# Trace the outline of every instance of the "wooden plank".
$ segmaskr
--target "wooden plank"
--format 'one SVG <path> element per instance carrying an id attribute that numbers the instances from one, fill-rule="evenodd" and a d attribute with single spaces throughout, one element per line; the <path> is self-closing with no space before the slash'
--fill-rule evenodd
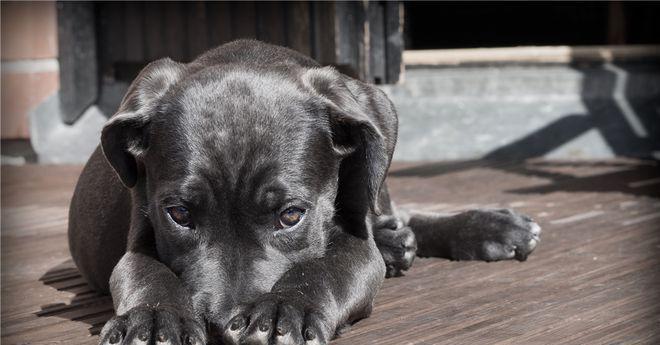
<path id="1" fill-rule="evenodd" d="M 285 11 L 285 4 L 278 2 L 258 2 L 255 6 L 257 26 L 257 37 L 259 40 L 278 45 L 286 45 L 286 37 L 285 26 L 286 22 Z"/>
<path id="2" fill-rule="evenodd" d="M 608 3 L 607 39 L 607 43 L 610 45 L 622 45 L 626 43 L 626 27 L 627 29 L 626 21 L 626 17 L 623 4 L 621 1 L 612 1 Z"/>
<path id="3" fill-rule="evenodd" d="M 355 2 L 356 24 L 355 31 L 357 44 L 358 56 L 357 67 L 359 71 L 359 78 L 364 81 L 371 82 L 372 78 L 370 72 L 370 50 L 368 26 L 368 14 L 367 10 L 368 6 L 368 2 Z"/>
<path id="4" fill-rule="evenodd" d="M 520 47 L 488 48 L 448 49 L 404 51 L 403 56 L 403 62 L 407 65 L 455 65 L 511 62 L 526 63 L 548 63 L 597 62 L 601 63 L 623 61 L 652 61 L 660 58 L 660 45 L 627 45 L 625 46 L 556 46 Z"/>
<path id="5" fill-rule="evenodd" d="M 231 16 L 236 20 L 232 20 L 232 38 L 238 39 L 241 38 L 257 38 L 257 29 L 256 6 L 254 1 L 244 1 L 240 2 L 231 2 Z"/>
<path id="6" fill-rule="evenodd" d="M 61 116 L 64 123 L 73 124 L 83 113 L 87 108 L 95 102 L 98 96 L 98 73 L 96 43 L 96 21 L 93 3 L 70 3 L 64 2 L 58 4 L 58 36 L 60 88 L 59 92 Z"/>
<path id="7" fill-rule="evenodd" d="M 185 9 L 184 4 L 177 2 L 163 2 L 165 29 L 161 36 L 161 41 L 164 45 L 166 50 L 167 56 L 176 61 L 185 61 L 187 57 L 188 46 L 187 33 L 187 28 L 185 24 Z"/>
<path id="8" fill-rule="evenodd" d="M 144 4 L 145 12 L 145 32 L 146 54 L 147 60 L 152 61 L 167 56 L 167 49 L 163 37 L 164 30 L 166 25 L 164 19 L 164 8 L 162 3 L 156 2 L 147 2 Z"/>
<path id="9" fill-rule="evenodd" d="M 232 27 L 231 8 L 229 2 L 207 2 L 206 5 L 208 21 L 207 22 L 208 38 L 210 47 L 216 47 L 222 44 L 230 41 L 233 36 L 232 31 Z"/>
<path id="10" fill-rule="evenodd" d="M 310 5 L 308 2 L 301 1 L 297 2 L 287 2 L 285 7 L 286 11 L 285 21 L 286 25 L 286 45 L 291 48 L 300 52 L 308 56 L 312 56 L 311 31 L 310 13 L 311 15 Z"/>
<path id="11" fill-rule="evenodd" d="M 335 27 L 335 41 L 337 54 L 335 63 L 340 71 L 350 76 L 364 80 L 368 80 L 368 59 L 366 49 L 365 35 L 366 15 L 364 3 L 358 2 L 337 2 L 335 5 L 335 19 L 338 23 Z"/>
<path id="12" fill-rule="evenodd" d="M 385 11 L 384 3 L 375 1 L 373 2 L 369 2 L 368 8 L 369 38 L 369 59 L 370 76 L 369 81 L 378 84 L 385 83 L 387 79 L 386 70 L 387 57 L 385 39 L 385 23 L 384 19 Z"/>
<path id="13" fill-rule="evenodd" d="M 656 181 L 660 173 L 660 165 L 654 161 L 620 160 L 589 162 L 552 162 L 536 160 L 523 163 L 487 161 L 424 163 L 395 163 L 388 178 L 390 193 L 398 205 L 452 211 L 487 205 L 513 207 L 534 217 L 544 229 L 540 246 L 527 262 L 452 262 L 431 258 L 418 258 L 405 277 L 386 280 L 378 295 L 372 316 L 356 324 L 331 344 L 567 344 L 624 343 L 654 344 L 659 342 L 660 300 L 656 290 L 660 275 L 659 237 L 660 189 Z M 110 299 L 92 292 L 75 269 L 69 257 L 66 238 L 66 211 L 80 168 L 76 166 L 3 166 L 1 171 L 2 209 L 1 251 L 2 279 L 2 342 L 9 344 L 37 344 L 42 343 L 97 344 L 100 327 L 112 315 Z"/>
<path id="14" fill-rule="evenodd" d="M 97 4 L 99 35 L 98 49 L 100 66 L 100 71 L 104 77 L 114 78 L 114 62 L 125 60 L 124 28 L 123 3 L 111 2 L 113 3 L 101 3 Z"/>
<path id="15" fill-rule="evenodd" d="M 337 46 L 335 29 L 336 25 L 335 6 L 336 2 L 311 2 L 312 10 L 311 12 L 313 17 L 311 21 L 313 30 L 313 57 L 320 63 L 324 65 L 337 63 Z"/>
<path id="16" fill-rule="evenodd" d="M 196 1 L 188 4 L 185 8 L 187 17 L 186 18 L 188 49 L 186 53 L 186 61 L 190 61 L 200 54 L 210 48 L 208 37 L 207 9 L 205 3 L 201 1 Z"/>
<path id="17" fill-rule="evenodd" d="M 398 2 L 385 2 L 386 41 L 387 69 L 387 83 L 392 84 L 396 83 L 399 81 L 403 66 L 402 65 L 402 56 L 404 48 L 403 35 L 403 4 Z"/>
<path id="18" fill-rule="evenodd" d="M 126 2 L 124 5 L 124 12 L 125 24 L 124 37 L 126 53 L 125 56 L 125 61 L 144 63 L 145 61 L 145 44 L 144 40 L 145 36 L 144 31 L 144 4 L 140 2 Z"/>

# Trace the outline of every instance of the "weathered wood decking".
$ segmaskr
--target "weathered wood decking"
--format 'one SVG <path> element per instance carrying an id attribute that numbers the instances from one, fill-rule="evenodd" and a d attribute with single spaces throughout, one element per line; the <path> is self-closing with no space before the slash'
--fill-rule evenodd
<path id="1" fill-rule="evenodd" d="M 519 164 L 475 162 L 394 165 L 389 178 L 390 191 L 399 206 L 430 210 L 458 210 L 473 207 L 512 207 L 534 217 L 544 229 L 540 246 L 527 262 L 451 262 L 439 259 L 417 259 L 413 268 L 405 277 L 387 280 L 377 299 L 373 315 L 357 324 L 333 344 L 656 344 L 660 341 L 660 167 L 657 162 L 617 160 L 613 161 L 570 163 L 535 161 Z M 11 167 L 2 166 L 2 344 L 96 344 L 98 330 L 113 313 L 110 299 L 92 292 L 80 277 L 69 259 L 66 232 L 68 202 L 80 168 L 39 166 Z"/>

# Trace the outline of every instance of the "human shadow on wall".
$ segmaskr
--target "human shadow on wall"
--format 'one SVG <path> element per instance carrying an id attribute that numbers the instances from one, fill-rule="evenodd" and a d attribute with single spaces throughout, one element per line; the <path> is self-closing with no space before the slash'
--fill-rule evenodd
<path id="1" fill-rule="evenodd" d="M 429 177 L 483 166 L 521 175 L 545 178 L 550 180 L 549 185 L 509 191 L 513 193 L 547 193 L 553 191 L 578 191 L 577 186 L 588 181 L 568 174 L 551 172 L 524 163 L 530 159 L 543 157 L 565 144 L 574 140 L 593 129 L 597 131 L 615 156 L 650 159 L 656 167 L 644 166 L 638 169 L 637 175 L 652 178 L 660 176 L 653 153 L 660 152 L 660 73 L 659 65 L 639 64 L 614 64 L 608 63 L 595 65 L 572 65 L 584 77 L 581 89 L 581 99 L 586 109 L 584 114 L 568 114 L 532 133 L 486 154 L 482 159 L 448 163 L 434 163 L 391 171 L 390 177 Z M 593 176 L 588 184 L 592 190 L 605 191 L 609 190 L 642 195 L 658 196 L 657 192 L 648 188 L 627 188 L 603 181 L 611 181 L 616 175 L 608 172 L 601 183 L 592 183 L 601 175 Z M 637 176 L 627 172 L 621 172 L 620 178 Z"/>
<path id="2" fill-rule="evenodd" d="M 74 296 L 69 303 L 58 303 L 45 305 L 41 306 L 41 310 L 35 313 L 38 317 L 57 317 L 73 321 L 83 322 L 89 325 L 89 331 L 91 335 L 98 335 L 105 322 L 109 320 L 114 314 L 113 306 L 111 297 L 94 291 L 87 283 L 81 275 L 72 260 L 69 259 L 52 268 L 45 273 L 39 280 L 45 284 L 60 291 L 65 291 L 74 294 Z"/>
<path id="3" fill-rule="evenodd" d="M 660 71 L 656 68 L 638 64 L 616 64 L 608 63 L 595 66 L 572 66 L 584 76 L 581 91 L 581 99 L 586 108 L 586 114 L 569 114 L 529 135 L 493 151 L 483 157 L 487 160 L 518 160 L 541 157 L 592 129 L 596 129 L 615 156 L 643 158 L 651 158 L 652 152 L 660 150 L 660 132 L 657 127 L 658 113 L 656 109 L 660 106 L 660 102 L 657 98 L 660 94 L 660 80 L 653 83 L 645 83 L 644 80 L 655 76 L 660 79 Z M 644 86 L 655 88 L 655 90 L 643 90 Z"/>

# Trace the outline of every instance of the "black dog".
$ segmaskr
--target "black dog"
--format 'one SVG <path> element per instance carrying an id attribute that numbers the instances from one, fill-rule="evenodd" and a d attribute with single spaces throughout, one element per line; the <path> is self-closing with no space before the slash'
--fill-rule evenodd
<path id="1" fill-rule="evenodd" d="M 255 41 L 241 40 L 219 47 L 184 65 L 165 58 L 149 64 L 132 84 L 117 113 L 103 129 L 100 148 L 91 157 L 80 177 L 70 208 L 69 239 L 73 257 L 84 277 L 98 290 L 111 292 L 117 315 L 106 324 L 101 335 L 101 344 L 199 344 L 222 341 L 226 344 L 326 344 L 340 328 L 370 315 L 373 299 L 386 275 L 397 275 L 411 266 L 415 254 L 462 260 L 525 259 L 538 243 L 540 228 L 527 217 L 504 210 L 475 210 L 452 216 L 397 213 L 392 207 L 384 182 L 397 138 L 397 117 L 393 105 L 379 89 L 350 78 L 293 51 Z"/>

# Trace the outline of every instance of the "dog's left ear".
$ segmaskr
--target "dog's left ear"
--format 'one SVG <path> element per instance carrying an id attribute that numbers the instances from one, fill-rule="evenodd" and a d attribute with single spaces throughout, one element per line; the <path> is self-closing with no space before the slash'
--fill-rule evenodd
<path id="1" fill-rule="evenodd" d="M 381 91 L 372 86 L 347 77 L 330 67 L 307 70 L 303 77 L 303 83 L 314 91 L 326 108 L 332 135 L 333 148 L 342 158 L 339 171 L 339 184 L 336 202 L 338 219 L 349 226 L 359 234 L 366 234 L 366 219 L 369 209 L 378 214 L 378 195 L 390 163 L 394 142 L 388 144 L 382 130 L 394 131 L 392 140 L 396 141 L 396 115 L 389 100 Z"/>

